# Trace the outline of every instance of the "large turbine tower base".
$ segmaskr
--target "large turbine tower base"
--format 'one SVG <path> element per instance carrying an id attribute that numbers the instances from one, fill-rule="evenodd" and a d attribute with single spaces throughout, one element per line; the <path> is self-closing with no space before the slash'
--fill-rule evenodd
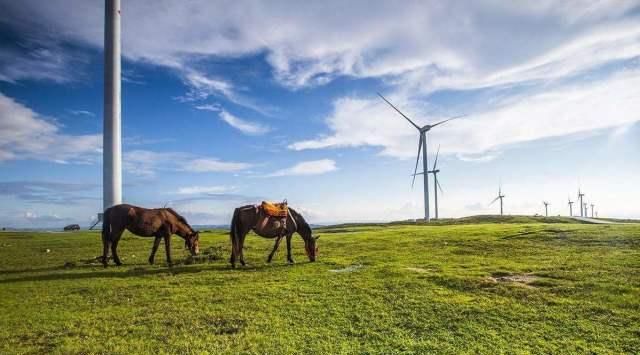
<path id="1" fill-rule="evenodd" d="M 105 0 L 104 49 L 104 96 L 103 159 L 103 209 L 122 203 L 121 135 L 121 53 L 120 30 L 120 0 Z"/>

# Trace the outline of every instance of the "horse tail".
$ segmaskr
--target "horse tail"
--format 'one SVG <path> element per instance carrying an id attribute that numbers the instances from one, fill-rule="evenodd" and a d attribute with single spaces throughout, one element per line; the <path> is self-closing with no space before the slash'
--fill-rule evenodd
<path id="1" fill-rule="evenodd" d="M 235 267 L 235 263 L 236 259 L 239 255 L 236 254 L 237 245 L 239 242 L 239 208 L 236 208 L 234 211 L 230 227 L 231 254 L 231 258 L 230 261 L 233 267 Z"/>
<path id="2" fill-rule="evenodd" d="M 240 208 L 235 208 L 231 223 L 230 231 L 231 241 L 233 246 L 235 246 L 235 242 L 239 241 L 240 233 L 241 235 L 240 228 Z"/>

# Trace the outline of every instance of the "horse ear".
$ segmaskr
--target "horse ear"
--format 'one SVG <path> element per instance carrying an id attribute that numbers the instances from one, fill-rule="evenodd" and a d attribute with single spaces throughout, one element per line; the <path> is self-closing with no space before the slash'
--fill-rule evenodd
<path id="1" fill-rule="evenodd" d="M 314 236 L 314 239 L 317 240 L 321 237 L 319 236 Z"/>

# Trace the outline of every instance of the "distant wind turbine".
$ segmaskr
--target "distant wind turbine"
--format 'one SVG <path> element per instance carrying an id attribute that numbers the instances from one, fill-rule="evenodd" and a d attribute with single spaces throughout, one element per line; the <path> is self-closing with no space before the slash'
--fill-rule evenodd
<path id="1" fill-rule="evenodd" d="M 578 193 L 578 197 L 580 205 L 580 216 L 582 217 L 586 217 L 585 213 L 584 215 L 583 212 L 583 206 L 584 206 L 583 202 L 583 198 L 585 195 L 585 194 L 581 192 L 580 188 L 579 187 Z"/>
<path id="2" fill-rule="evenodd" d="M 589 206 L 591 206 L 591 217 L 594 218 L 594 205 L 593 203 Z"/>
<path id="3" fill-rule="evenodd" d="M 545 216 L 548 217 L 548 205 L 551 204 L 545 201 L 543 201 L 543 203 L 545 207 Z"/>
<path id="4" fill-rule="evenodd" d="M 584 217 L 588 217 L 588 204 L 586 202 L 583 204 L 584 212 Z"/>
<path id="5" fill-rule="evenodd" d="M 380 98 L 386 102 L 390 106 L 403 117 L 420 132 L 417 158 L 413 176 L 412 188 L 415 182 L 415 176 L 418 175 L 417 170 L 420 158 L 421 151 L 422 149 L 423 161 L 423 173 L 422 171 L 424 187 L 424 196 L 425 222 L 430 222 L 429 205 L 428 172 L 427 145 L 427 132 L 433 128 L 444 123 L 457 118 L 463 117 L 466 115 L 455 116 L 431 125 L 428 124 L 421 127 L 419 126 L 397 108 L 383 96 L 379 93 L 377 93 Z"/>
<path id="6" fill-rule="evenodd" d="M 500 214 L 502 217 L 503 213 L 503 199 L 505 196 L 501 191 L 501 187 L 500 185 L 498 195 L 490 204 L 490 205 L 494 203 L 499 199 L 500 201 Z"/>
<path id="7" fill-rule="evenodd" d="M 574 202 L 570 200 L 570 197 L 568 197 L 568 203 L 570 211 L 570 215 L 568 216 L 572 217 L 572 206 Z"/>

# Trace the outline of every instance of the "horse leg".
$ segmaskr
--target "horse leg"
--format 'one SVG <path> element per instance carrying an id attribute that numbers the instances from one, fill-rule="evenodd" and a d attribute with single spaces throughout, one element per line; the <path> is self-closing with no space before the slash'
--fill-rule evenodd
<path id="1" fill-rule="evenodd" d="M 232 240 L 232 248 L 231 252 L 230 261 L 232 268 L 235 268 L 236 256 L 235 252 L 236 248 L 236 241 L 234 237 Z"/>
<path id="2" fill-rule="evenodd" d="M 103 248 L 102 263 L 105 268 L 108 266 L 108 257 L 109 253 L 110 245 L 111 244 L 108 238 L 108 237 L 103 239 Z"/>
<path id="3" fill-rule="evenodd" d="M 287 248 L 287 259 L 289 263 L 294 263 L 291 252 L 291 242 L 293 234 L 289 234 L 286 236 Z"/>
<path id="4" fill-rule="evenodd" d="M 239 257 L 240 262 L 242 266 L 246 266 L 246 263 L 245 263 L 243 251 L 244 247 L 244 241 L 246 236 L 248 232 L 244 232 L 240 238 L 238 245 Z"/>
<path id="5" fill-rule="evenodd" d="M 118 266 L 122 265 L 122 263 L 117 253 L 117 247 L 123 231 L 118 231 L 120 232 L 115 234 L 111 244 L 111 249 L 113 258 L 116 265 Z"/>
<path id="6" fill-rule="evenodd" d="M 171 253 L 171 234 L 166 233 L 164 237 L 165 242 L 166 258 L 168 266 L 170 267 L 172 266 Z"/>
<path id="7" fill-rule="evenodd" d="M 153 265 L 154 263 L 154 261 L 155 255 L 162 239 L 162 237 L 160 236 L 155 236 L 154 242 L 150 256 L 148 260 L 149 262 L 149 264 Z"/>
<path id="8" fill-rule="evenodd" d="M 276 238 L 273 249 L 269 255 L 267 261 L 269 263 L 271 263 L 273 257 L 279 247 L 279 245 L 283 237 L 281 236 L 280 236 Z"/>

